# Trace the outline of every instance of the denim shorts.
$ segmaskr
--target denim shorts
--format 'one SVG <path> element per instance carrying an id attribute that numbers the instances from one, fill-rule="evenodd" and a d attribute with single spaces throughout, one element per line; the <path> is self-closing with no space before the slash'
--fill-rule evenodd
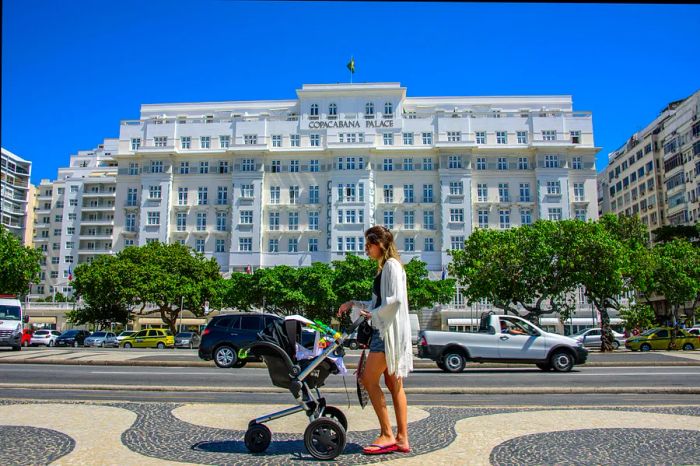
<path id="1" fill-rule="evenodd" d="M 385 352 L 385 343 L 381 336 L 381 335 L 378 329 L 373 329 L 373 331 L 369 347 L 370 353 L 375 352 Z"/>

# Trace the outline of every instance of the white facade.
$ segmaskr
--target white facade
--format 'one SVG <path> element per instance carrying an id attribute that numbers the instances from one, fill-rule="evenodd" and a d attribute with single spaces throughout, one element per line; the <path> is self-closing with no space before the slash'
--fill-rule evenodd
<path id="1" fill-rule="evenodd" d="M 69 275 L 79 263 L 89 262 L 99 255 L 112 253 L 116 186 L 116 162 L 112 157 L 117 151 L 118 143 L 117 139 L 105 139 L 103 143 L 93 150 L 80 152 L 70 157 L 70 167 L 60 169 L 56 181 L 42 180 L 36 191 L 34 244 L 44 252 L 41 270 L 41 283 L 32 286 L 30 298 L 50 296 L 57 292 L 70 296 L 72 292 Z"/>
<path id="2" fill-rule="evenodd" d="M 295 100 L 142 105 L 140 121 L 122 121 L 119 138 L 114 237 L 114 250 L 155 240 L 167 242 L 179 241 L 216 258 L 224 272 L 282 264 L 300 266 L 339 259 L 349 251 L 362 252 L 364 230 L 377 223 L 392 229 L 403 258 L 420 257 L 436 277 L 448 261 L 447 250 L 462 247 L 462 243 L 476 227 L 507 228 L 541 219 L 598 218 L 594 144 L 591 113 L 573 111 L 571 96 L 455 97 L 406 97 L 406 89 L 395 83 L 364 84 L 304 85 Z"/>
<path id="3" fill-rule="evenodd" d="M 25 246 L 31 244 L 28 233 L 31 229 L 31 188 L 30 179 L 32 163 L 3 148 L 2 147 L 0 158 L 0 223 L 19 238 Z"/>

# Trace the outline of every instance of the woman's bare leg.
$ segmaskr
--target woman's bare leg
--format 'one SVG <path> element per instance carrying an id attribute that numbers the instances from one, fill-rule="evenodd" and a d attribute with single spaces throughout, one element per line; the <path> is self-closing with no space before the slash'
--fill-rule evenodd
<path id="1" fill-rule="evenodd" d="M 369 397 L 379 421 L 380 427 L 380 436 L 372 443 L 380 445 L 389 445 L 394 444 L 396 440 L 392 430 L 385 398 L 379 383 L 381 375 L 385 372 L 387 367 L 384 352 L 371 352 L 368 356 L 361 380 L 368 393 Z"/>
<path id="2" fill-rule="evenodd" d="M 395 375 L 389 375 L 388 370 L 385 370 L 384 375 L 385 383 L 391 394 L 397 422 L 397 433 L 395 437 L 397 445 L 402 448 L 410 448 L 407 426 L 407 400 L 403 385 L 403 380 Z"/>

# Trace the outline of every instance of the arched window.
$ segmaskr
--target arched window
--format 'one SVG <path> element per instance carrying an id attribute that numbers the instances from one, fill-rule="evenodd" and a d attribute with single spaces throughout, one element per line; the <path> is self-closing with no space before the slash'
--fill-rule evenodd
<path id="1" fill-rule="evenodd" d="M 310 109 L 310 115 L 313 116 L 318 116 L 319 114 L 319 109 L 318 104 L 311 104 Z"/>
<path id="2" fill-rule="evenodd" d="M 384 106 L 384 115 L 393 115 L 393 106 L 391 102 L 386 102 Z"/>
<path id="3" fill-rule="evenodd" d="M 365 108 L 365 112 L 366 116 L 374 116 L 374 106 L 372 102 L 367 102 Z"/>
<path id="4" fill-rule="evenodd" d="M 331 103 L 330 105 L 329 103 L 328 114 L 331 116 L 336 116 L 337 114 L 337 106 L 335 103 Z"/>

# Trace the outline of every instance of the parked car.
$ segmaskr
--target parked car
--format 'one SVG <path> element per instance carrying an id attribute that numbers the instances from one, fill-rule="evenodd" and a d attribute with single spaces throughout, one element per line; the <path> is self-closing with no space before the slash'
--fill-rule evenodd
<path id="1" fill-rule="evenodd" d="M 358 349 L 359 345 L 357 339 L 357 332 L 354 332 L 351 334 L 344 340 L 343 345 L 347 347 L 352 350 Z"/>
<path id="2" fill-rule="evenodd" d="M 625 347 L 633 351 L 667 350 L 671 342 L 671 338 L 672 332 L 676 332 L 676 347 L 685 350 L 694 350 L 698 344 L 698 337 L 691 334 L 686 330 L 672 327 L 656 327 L 648 330 L 637 336 L 631 337 L 626 340 Z"/>
<path id="3" fill-rule="evenodd" d="M 30 345 L 31 338 L 33 334 L 32 330 L 28 328 L 23 329 L 23 330 L 20 342 L 21 346 L 26 347 Z"/>
<path id="4" fill-rule="evenodd" d="M 90 334 L 90 332 L 86 330 L 73 329 L 65 332 L 56 340 L 56 346 L 69 346 L 76 347 L 83 346 L 85 340 Z"/>
<path id="5" fill-rule="evenodd" d="M 116 334 L 112 332 L 98 331 L 93 333 L 84 340 L 84 346 L 89 347 L 93 346 L 98 347 L 118 347 L 117 338 Z"/>
<path id="6" fill-rule="evenodd" d="M 257 340 L 257 333 L 274 320 L 282 320 L 279 316 L 261 313 L 234 313 L 213 317 L 203 332 L 198 353 L 201 359 L 208 361 L 213 359 L 216 365 L 221 368 L 239 368 L 244 366 L 251 358 L 240 360 L 237 355 L 239 349 Z"/>
<path id="7" fill-rule="evenodd" d="M 117 337 L 117 345 L 119 346 L 121 343 L 125 338 L 135 334 L 136 333 L 138 332 L 134 331 L 122 331 Z"/>
<path id="8" fill-rule="evenodd" d="M 30 340 L 30 346 L 44 345 L 47 346 L 52 347 L 56 345 L 56 341 L 61 334 L 61 332 L 54 330 L 45 329 L 35 330 Z"/>
<path id="9" fill-rule="evenodd" d="M 700 337 L 700 327 L 695 327 L 695 326 L 689 329 L 688 328 L 688 332 L 693 335 Z"/>
<path id="10" fill-rule="evenodd" d="M 174 347 L 174 337 L 169 330 L 159 329 L 146 329 L 138 332 L 123 339 L 119 346 L 126 348 L 144 348 L 149 347 L 161 349 L 168 347 Z"/>
<path id="11" fill-rule="evenodd" d="M 175 337 L 175 347 L 178 348 L 190 348 L 188 349 L 198 348 L 200 343 L 201 338 L 197 333 L 193 332 L 179 332 Z"/>
<path id="12" fill-rule="evenodd" d="M 588 328 L 572 335 L 570 337 L 582 342 L 585 347 L 595 347 L 600 348 L 601 344 L 601 335 L 602 333 L 600 328 Z M 620 346 L 624 346 L 625 339 L 624 335 L 614 331 L 612 331 L 614 339 L 612 343 L 613 348 L 617 350 Z"/>

